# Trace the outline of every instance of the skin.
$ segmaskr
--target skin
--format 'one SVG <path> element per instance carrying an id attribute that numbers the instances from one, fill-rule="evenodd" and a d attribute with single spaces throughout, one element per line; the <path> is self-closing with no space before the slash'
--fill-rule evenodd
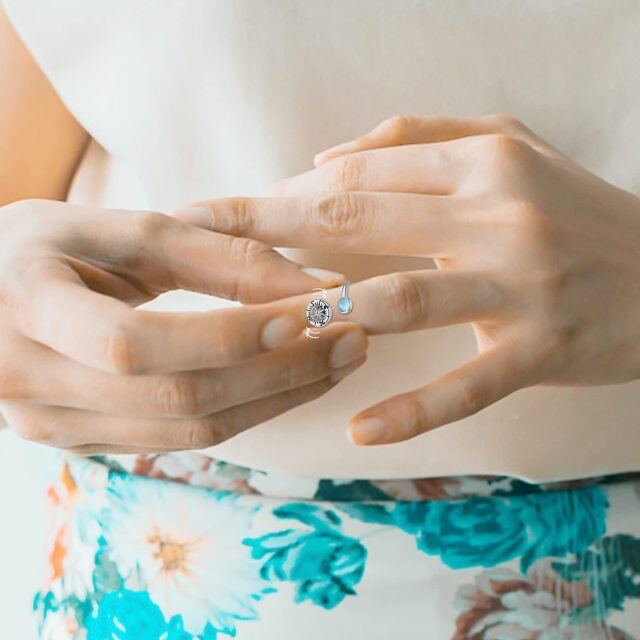
<path id="1" fill-rule="evenodd" d="M 471 322 L 478 347 L 477 355 L 436 380 L 377 403 L 354 416 L 348 431 L 356 445 L 395 443 L 473 414 L 521 388 L 537 385 L 597 385 L 621 383 L 640 379 L 640 199 L 597 178 L 548 144 L 511 116 L 493 115 L 475 118 L 415 117 L 397 116 L 386 121 L 368 134 L 315 156 L 315 169 L 275 185 L 269 198 L 219 200 L 197 203 L 175 215 L 211 230 L 249 237 L 277 246 L 356 253 L 431 257 L 438 268 L 390 274 L 355 283 L 349 290 L 355 306 L 349 318 L 362 324 L 369 334 L 401 332 Z M 340 290 L 334 290 L 330 299 L 335 304 Z"/>
<path id="2" fill-rule="evenodd" d="M 341 283 L 341 274 L 302 269 L 260 241 L 205 231 L 157 212 L 107 210 L 63 203 L 89 137 L 64 106 L 0 10 L 0 144 L 10 152 L 0 154 L 0 396 L 0 408 L 10 427 L 24 438 L 82 453 L 141 452 L 208 447 L 321 395 L 362 364 L 366 357 L 367 337 L 354 323 L 335 323 L 320 342 L 303 338 L 304 318 L 281 298 Z M 156 313 L 133 308 L 163 292 L 177 287 L 242 301 L 246 306 L 205 313 Z"/>
<path id="3" fill-rule="evenodd" d="M 0 141 L 10 152 L 0 157 L 0 212 L 0 395 L 2 410 L 13 429 L 26 438 L 82 452 L 142 452 L 209 446 L 318 396 L 363 362 L 367 337 L 352 324 L 331 324 L 318 342 L 300 338 L 307 297 L 279 298 L 339 283 L 340 276 L 312 277 L 271 250 L 269 245 L 370 254 L 431 257 L 439 268 L 389 274 L 354 284 L 349 292 L 356 303 L 350 318 L 371 334 L 399 332 L 471 322 L 477 339 L 478 355 L 440 378 L 363 410 L 351 421 L 349 433 L 356 445 L 397 442 L 475 413 L 520 388 L 536 385 L 614 384 L 640 378 L 640 350 L 637 325 L 640 308 L 640 203 L 636 197 L 600 180 L 551 147 L 511 116 L 487 116 L 478 118 L 394 117 L 364 136 L 317 155 L 315 169 L 277 185 L 268 199 L 231 198 L 192 205 L 170 219 L 155 212 L 110 211 L 62 204 L 89 136 L 68 112 L 0 12 Z M 203 314 L 159 314 L 135 310 L 131 307 L 176 286 L 241 300 L 247 307 Z M 333 289 L 329 298 L 335 305 L 340 289 Z"/>

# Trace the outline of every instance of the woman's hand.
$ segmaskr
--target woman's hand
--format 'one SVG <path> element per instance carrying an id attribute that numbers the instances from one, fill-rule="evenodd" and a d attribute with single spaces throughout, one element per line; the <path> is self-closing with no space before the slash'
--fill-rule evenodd
<path id="1" fill-rule="evenodd" d="M 305 271 L 262 243 L 204 231 L 158 213 L 91 209 L 50 201 L 23 201 L 0 209 L 0 398 L 7 421 L 22 437 L 85 453 L 161 451 L 212 446 L 247 428 L 321 395 L 365 360 L 366 335 L 351 323 L 337 324 L 320 342 L 299 337 L 305 325 L 303 315 L 292 314 L 284 301 L 202 313 L 162 313 L 131 309 L 165 290 L 183 288 L 255 304 L 341 282 L 341 276 L 329 272 Z"/>
<path id="2" fill-rule="evenodd" d="M 397 442 L 476 412 L 520 388 L 541 383 L 571 385 L 620 383 L 640 378 L 640 199 L 595 177 L 540 139 L 518 121 L 505 115 L 474 118 L 398 117 L 388 120 L 367 135 L 318 155 L 314 170 L 282 182 L 273 189 L 274 198 L 201 202 L 209 229 L 252 237 L 276 246 L 296 246 L 346 252 L 431 256 L 440 269 L 385 275 L 351 286 L 354 309 L 349 318 L 362 324 L 369 333 L 395 332 L 472 322 L 480 354 L 442 377 L 417 389 L 383 401 L 359 413 L 351 422 L 350 435 L 358 445 Z"/>

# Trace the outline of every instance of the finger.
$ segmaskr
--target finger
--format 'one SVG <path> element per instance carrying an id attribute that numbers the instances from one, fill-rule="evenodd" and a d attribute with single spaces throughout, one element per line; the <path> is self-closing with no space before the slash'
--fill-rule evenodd
<path id="1" fill-rule="evenodd" d="M 332 147 L 317 154 L 314 159 L 314 165 L 319 166 L 337 157 L 360 151 L 396 146 L 441 142 L 471 136 L 491 134 L 504 134 L 521 139 L 534 148 L 542 151 L 549 148 L 547 144 L 513 116 L 502 114 L 492 114 L 478 117 L 418 116 L 394 116 L 382 122 L 368 133 L 353 140 Z"/>
<path id="2" fill-rule="evenodd" d="M 476 146 L 461 144 L 458 140 L 434 144 L 417 144 L 364 151 L 343 155 L 322 163 L 315 169 L 280 182 L 269 191 L 270 196 L 299 196 L 311 193 L 348 191 L 421 193 L 435 195 L 450 195 L 456 191 L 477 160 Z"/>
<path id="3" fill-rule="evenodd" d="M 514 312 L 517 303 L 506 289 L 487 274 L 451 269 L 445 270 L 427 269 L 381 275 L 349 285 L 348 295 L 352 303 L 352 310 L 345 317 L 334 313 L 334 317 L 344 318 L 361 326 L 368 335 L 397 333 L 477 321 L 495 320 L 507 317 Z M 304 314 L 310 299 L 308 295 L 295 297 L 283 302 L 292 315 Z M 342 288 L 326 290 L 326 300 L 335 310 L 342 293 Z"/>
<path id="4" fill-rule="evenodd" d="M 354 417 L 350 423 L 348 430 L 349 437 L 356 445 L 367 445 L 384 444 L 403 441 L 438 427 L 467 417 L 487 407 L 509 394 L 533 383 L 531 358 L 519 346 L 503 344 L 478 355 L 447 374 L 419 389 L 392 397 L 365 410 Z"/>
<path id="5" fill-rule="evenodd" d="M 152 451 L 147 447 L 140 447 L 121 445 L 112 445 L 91 443 L 82 445 L 66 447 L 66 451 L 73 454 L 83 456 L 112 455 L 122 455 L 126 454 L 133 455 L 142 455 L 152 453 L 169 453 L 175 450 L 157 448 Z"/>
<path id="6" fill-rule="evenodd" d="M 219 444 L 245 430 L 319 397 L 335 386 L 345 376 L 364 362 L 364 358 L 342 368 L 334 375 L 304 386 L 240 405 L 207 417 L 185 420 L 154 420 L 135 418 L 124 418 L 87 411 L 55 407 L 47 407 L 20 402 L 3 403 L 3 411 L 8 423 L 21 437 L 59 448 L 72 449 L 84 448 L 84 452 L 95 454 L 112 450 L 117 447 L 119 452 L 135 453 L 193 449 L 202 449 Z"/>
<path id="7" fill-rule="evenodd" d="M 306 271 L 300 265 L 285 258 L 271 247 L 249 238 L 239 238 L 210 232 L 159 213 L 134 211 L 108 211 L 109 223 L 105 225 L 105 211 L 73 207 L 65 212 L 65 217 L 74 221 L 73 232 L 74 243 L 71 247 L 65 234 L 58 242 L 64 253 L 142 285 L 156 294 L 168 290 L 185 289 L 248 303 L 264 302 L 285 297 L 321 286 L 334 286 L 342 281 L 341 274 L 319 270 Z"/>
<path id="8" fill-rule="evenodd" d="M 275 246 L 320 249 L 336 251 L 425 256 L 442 255 L 460 241 L 468 241 L 470 224 L 468 211 L 473 204 L 460 198 L 398 193 L 328 192 L 289 198 L 229 198 L 200 203 L 208 212 L 211 228 L 227 234 L 254 238 Z M 398 224 L 398 215 L 403 218 Z"/>
<path id="9" fill-rule="evenodd" d="M 199 313 L 162 313 L 130 309 L 125 303 L 89 290 L 80 282 L 76 273 L 57 260 L 52 260 L 46 265 L 39 263 L 40 273 L 31 272 L 31 280 L 24 276 L 30 286 L 31 295 L 21 298 L 22 307 L 12 306 L 12 318 L 17 329 L 30 338 L 90 367 L 122 374 L 159 373 L 227 366 L 244 361 L 281 346 L 296 338 L 305 327 L 304 315 L 290 315 L 279 302 Z"/>
<path id="10" fill-rule="evenodd" d="M 340 368 L 361 358 L 367 351 L 367 338 L 362 329 L 354 324 L 342 322 L 328 327 L 319 340 L 311 340 L 303 336 L 281 349 L 232 367 L 169 374 L 162 376 L 123 376 L 106 373 L 86 367 L 32 342 L 22 352 L 28 359 L 31 376 L 32 398 L 41 404 L 68 407 L 128 417 L 168 418 L 175 417 L 187 418 L 210 415 L 240 404 L 306 385 L 332 375 Z"/>

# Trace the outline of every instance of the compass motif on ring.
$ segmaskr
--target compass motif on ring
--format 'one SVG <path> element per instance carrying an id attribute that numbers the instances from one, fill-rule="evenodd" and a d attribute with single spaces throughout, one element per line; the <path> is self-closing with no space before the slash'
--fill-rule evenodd
<path id="1" fill-rule="evenodd" d="M 306 317 L 309 324 L 314 327 L 318 328 L 322 328 L 329 324 L 333 317 L 333 309 L 326 299 L 313 299 L 309 303 L 306 309 Z M 341 295 L 337 303 L 338 312 L 345 315 L 351 312 L 353 305 L 351 300 L 348 295 L 349 282 L 345 282 L 342 288 Z M 322 294 L 326 297 L 326 291 Z"/>

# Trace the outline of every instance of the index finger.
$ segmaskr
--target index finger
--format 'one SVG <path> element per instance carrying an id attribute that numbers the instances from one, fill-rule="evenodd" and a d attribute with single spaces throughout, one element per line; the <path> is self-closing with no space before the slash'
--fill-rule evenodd
<path id="1" fill-rule="evenodd" d="M 226 366 L 243 361 L 285 344 L 298 336 L 305 326 L 305 315 L 296 313 L 276 302 L 206 312 L 168 313 L 132 309 L 125 303 L 87 288 L 74 270 L 57 259 L 52 258 L 39 264 L 38 276 L 31 279 L 30 295 L 22 297 L 10 317 L 15 327 L 25 335 L 83 364 L 106 371 L 126 374 L 171 372 Z"/>

